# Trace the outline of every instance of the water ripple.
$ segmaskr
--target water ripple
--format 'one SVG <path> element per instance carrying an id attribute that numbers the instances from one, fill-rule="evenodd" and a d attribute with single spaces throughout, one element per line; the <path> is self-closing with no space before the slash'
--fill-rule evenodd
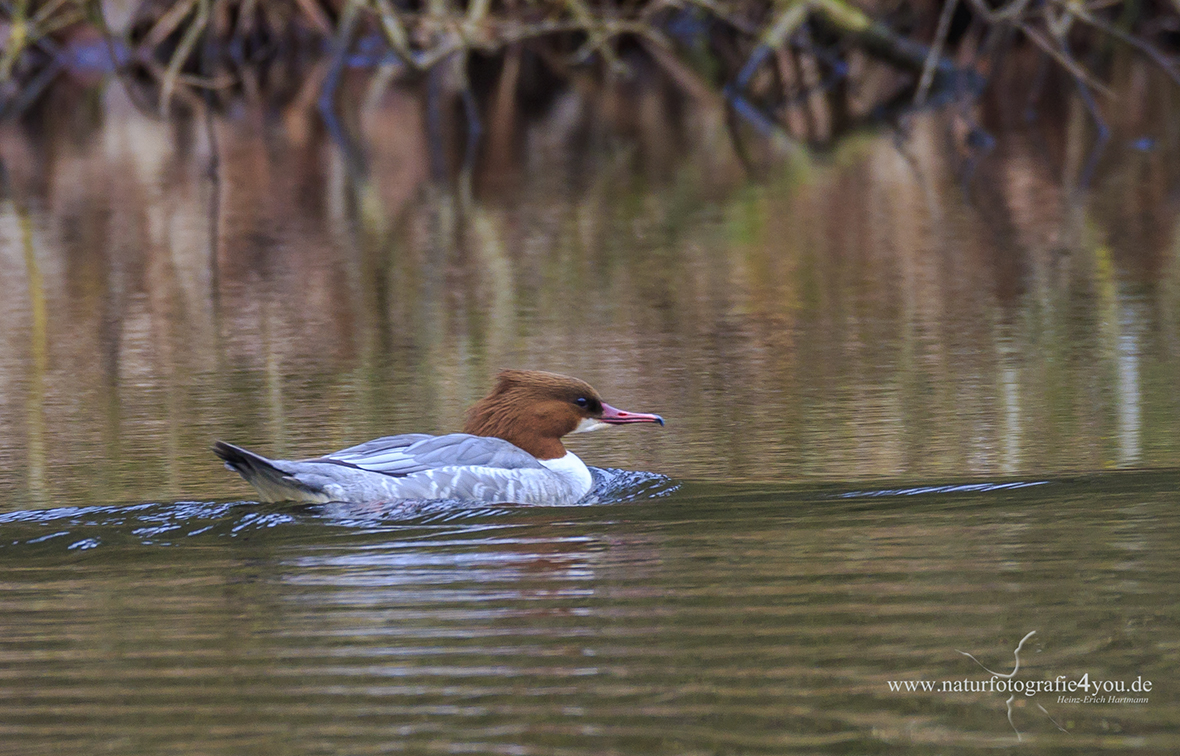
<path id="1" fill-rule="evenodd" d="M 478 523 L 512 514 L 523 507 L 464 501 L 413 501 L 369 507 L 346 504 L 296 506 L 235 502 L 180 501 L 169 503 L 143 503 L 121 506 L 61 507 L 0 513 L 0 548 L 45 544 L 60 538 L 74 537 L 67 549 L 83 551 L 130 539 L 143 545 L 174 545 L 186 539 L 236 537 L 302 523 L 342 527 L 358 533 L 388 532 L 408 526 L 425 527 Z M 606 505 L 660 499 L 676 491 L 680 485 L 663 476 L 644 472 L 591 468 L 596 484 L 594 491 L 580 504 Z"/>
<path id="2" fill-rule="evenodd" d="M 289 753 L 295 756 L 332 752 L 591 754 L 982 753 L 1016 746 L 1016 726 L 1029 749 L 1169 753 L 1178 720 L 1166 683 L 1176 666 L 1177 475 L 994 489 L 915 484 L 886 491 L 926 491 L 925 497 L 842 504 L 828 487 L 763 490 L 696 483 L 637 507 L 621 485 L 616 503 L 593 507 L 480 507 L 403 519 L 335 519 L 327 508 L 186 502 L 4 514 L 0 533 L 27 546 L 5 553 L 0 625 L 0 742 L 21 753 Z M 1048 680 L 1059 674 L 1157 682 L 1149 705 L 1071 707 L 1048 697 L 1014 702 L 1010 726 L 1004 696 L 932 695 L 891 691 L 890 680 L 989 678 L 958 650 L 967 650 L 991 669 L 1010 669 L 1015 644 L 1035 628 L 1021 653 L 1020 676 Z M 663 491 L 668 482 L 638 480 L 638 490 Z M 1035 704 L 1070 731 L 1060 733 Z"/>
<path id="3" fill-rule="evenodd" d="M 996 483 L 986 482 L 951 485 L 931 485 L 900 488 L 853 491 L 839 494 L 838 498 L 896 497 L 936 494 L 980 493 L 1022 489 L 1050 484 L 1046 479 L 1039 481 L 1020 481 Z"/>

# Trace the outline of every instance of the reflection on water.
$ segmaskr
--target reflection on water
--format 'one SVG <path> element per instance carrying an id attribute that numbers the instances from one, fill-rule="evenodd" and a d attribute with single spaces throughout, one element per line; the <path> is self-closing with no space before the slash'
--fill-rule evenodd
<path id="1" fill-rule="evenodd" d="M 307 104 L 268 114 L 244 105 L 212 123 L 164 123 L 136 112 L 117 88 L 32 123 L 0 126 L 5 189 L 0 212 L 0 753 L 374 753 L 634 754 L 970 752 L 1023 745 L 1038 752 L 1177 750 L 1177 474 L 1133 471 L 1070 480 L 1065 473 L 1180 466 L 1180 255 L 1174 103 L 1144 94 L 1109 116 L 1116 133 L 1088 191 L 1073 187 L 1085 156 L 1084 113 L 1066 107 L 1058 130 L 1006 132 L 964 190 L 953 114 L 927 114 L 905 125 L 907 138 L 871 134 L 810 162 L 796 160 L 749 184 L 717 109 L 589 83 L 566 92 L 470 176 L 431 185 L 421 96 L 409 89 L 369 89 L 357 124 L 371 170 L 353 174 Z M 276 455 L 314 454 L 391 432 L 450 430 L 503 366 L 560 370 L 588 379 L 613 403 L 663 414 L 669 427 L 590 434 L 570 443 L 591 464 L 670 475 L 671 479 L 604 471 L 605 502 L 574 508 L 475 507 L 367 512 L 218 502 L 250 493 L 207 452 L 218 436 Z M 1017 642 L 1031 631 L 1020 674 L 1154 681 L 1147 705 L 1073 705 L 1045 696 L 1006 701 L 997 693 L 913 694 L 889 690 L 889 681 L 986 679 L 962 650 L 1003 671 Z M 1146 135 L 1159 146 L 1143 153 L 1124 146 Z"/>
<path id="2" fill-rule="evenodd" d="M 1174 475 L 1134 473 L 1085 480 L 883 491 L 699 484 L 644 502 L 559 509 L 496 507 L 406 517 L 340 519 L 324 508 L 184 503 L 42 510 L 1 515 L 0 740 L 11 753 L 302 753 L 355 752 L 586 754 L 981 752 L 1023 744 L 1035 752 L 1168 752 L 1176 747 L 1177 573 Z M 890 680 L 988 680 L 962 650 L 994 670 L 1010 671 L 1014 646 L 1033 629 L 1021 657 L 1020 680 L 1051 680 L 1060 675 L 1155 683 L 1147 704 L 1065 704 L 1053 694 L 1017 698 L 1010 726 L 1003 694 L 892 692 Z"/>
<path id="3" fill-rule="evenodd" d="M 661 413 L 671 421 L 663 432 L 618 432 L 578 438 L 573 446 L 593 464 L 653 470 L 679 478 L 749 480 L 1010 475 L 1180 464 L 1180 317 L 1175 144 L 1154 133 L 1158 104 L 1128 107 L 1114 119 L 1117 135 L 1089 193 L 1069 188 L 1080 130 L 1062 127 L 1065 138 L 1013 131 L 975 169 L 967 198 L 946 133 L 954 119 L 934 114 L 912 120 L 903 143 L 888 134 L 846 143 L 827 158 L 781 166 L 759 186 L 746 183 L 720 111 L 701 105 L 683 108 L 669 142 L 669 105 L 630 118 L 624 88 L 571 89 L 524 128 L 517 161 L 489 160 L 471 181 L 430 185 L 420 95 L 397 87 L 369 99 L 358 124 L 370 162 L 367 176 L 352 175 L 309 107 L 269 119 L 248 110 L 204 123 L 167 123 L 136 112 L 118 87 L 67 124 L 47 111 L 36 125 L 0 127 L 7 193 L 0 210 L 0 461 L 0 507 L 241 495 L 245 491 L 206 451 L 219 436 L 277 455 L 311 455 L 391 432 L 451 430 L 501 366 L 549 368 L 586 378 L 617 404 Z M 1153 152 L 1132 151 L 1128 139 L 1145 133 L 1159 138 Z"/>

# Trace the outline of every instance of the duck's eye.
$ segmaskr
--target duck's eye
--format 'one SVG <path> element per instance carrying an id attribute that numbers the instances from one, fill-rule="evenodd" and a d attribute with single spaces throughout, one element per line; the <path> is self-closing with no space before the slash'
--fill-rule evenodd
<path id="1" fill-rule="evenodd" d="M 580 397 L 575 400 L 575 404 L 582 408 L 585 408 L 589 406 L 589 400 L 585 397 Z"/>

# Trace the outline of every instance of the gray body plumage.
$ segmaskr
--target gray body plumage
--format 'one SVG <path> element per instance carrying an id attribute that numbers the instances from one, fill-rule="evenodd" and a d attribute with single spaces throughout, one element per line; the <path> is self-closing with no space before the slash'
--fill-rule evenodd
<path id="1" fill-rule="evenodd" d="M 317 458 L 296 461 L 272 460 L 236 446 L 219 441 L 214 444 L 215 453 L 259 491 L 264 501 L 292 501 L 312 503 L 342 502 L 372 504 L 409 500 L 461 499 L 492 503 L 546 504 L 565 505 L 577 502 L 590 491 L 592 480 L 587 468 L 572 452 L 557 460 L 541 461 L 511 443 L 497 438 L 458 433 L 439 436 L 408 434 L 380 438 Z"/>

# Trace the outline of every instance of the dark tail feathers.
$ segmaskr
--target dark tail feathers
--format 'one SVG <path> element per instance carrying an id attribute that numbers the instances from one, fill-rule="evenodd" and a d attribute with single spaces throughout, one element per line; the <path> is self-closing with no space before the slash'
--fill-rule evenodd
<path id="1" fill-rule="evenodd" d="M 219 440 L 214 443 L 212 451 L 225 462 L 227 468 L 237 472 L 248 480 L 259 475 L 278 476 L 284 475 L 268 459 L 243 448 Z"/>
<path id="2" fill-rule="evenodd" d="M 213 452 L 224 461 L 227 468 L 238 473 L 247 481 L 265 495 L 273 496 L 277 499 L 299 497 L 278 497 L 274 489 L 292 492 L 304 491 L 315 493 L 310 488 L 276 466 L 274 462 L 262 456 L 240 447 L 218 440 L 212 447 Z"/>

